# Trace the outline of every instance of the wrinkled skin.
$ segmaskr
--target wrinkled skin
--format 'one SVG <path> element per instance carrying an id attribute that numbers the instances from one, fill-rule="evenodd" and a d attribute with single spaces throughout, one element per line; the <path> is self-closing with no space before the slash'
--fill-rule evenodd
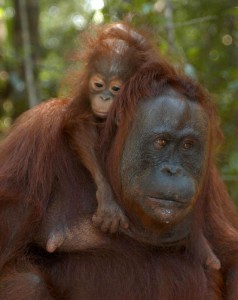
<path id="1" fill-rule="evenodd" d="M 156 232 L 161 231 L 161 236 L 147 234 L 146 230 L 136 231 L 137 238 L 154 242 L 170 243 L 183 238 L 190 232 L 191 212 L 195 203 L 197 195 L 201 186 L 206 163 L 207 147 L 207 128 L 208 124 L 206 115 L 199 105 L 191 101 L 184 100 L 173 92 L 169 92 L 172 93 L 142 103 L 134 120 L 132 128 L 125 145 L 122 158 L 121 174 L 123 198 L 125 203 L 134 213 L 135 222 L 139 222 L 142 228 L 152 227 Z M 169 230 L 164 230 L 164 228 L 169 228 Z"/>

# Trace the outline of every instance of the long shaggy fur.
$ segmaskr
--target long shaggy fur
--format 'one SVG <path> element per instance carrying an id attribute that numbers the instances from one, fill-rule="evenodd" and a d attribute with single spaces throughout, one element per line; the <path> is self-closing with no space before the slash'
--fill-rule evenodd
<path id="1" fill-rule="evenodd" d="M 119 202 L 123 207 L 119 171 L 122 151 L 139 102 L 159 95 L 166 87 L 171 86 L 183 95 L 200 104 L 209 116 L 210 145 L 205 177 L 196 208 L 193 229 L 194 237 L 188 242 L 187 251 L 175 247 L 165 248 L 146 246 L 122 235 L 110 236 L 110 243 L 95 249 L 90 249 L 73 253 L 63 253 L 49 254 L 34 244 L 34 237 L 41 224 L 50 203 L 56 199 L 59 194 L 65 196 L 67 206 L 73 207 L 73 214 L 76 219 L 78 215 L 90 218 L 95 208 L 95 186 L 88 172 L 78 161 L 68 142 L 68 138 L 63 129 L 67 118 L 78 116 L 82 103 L 77 101 L 86 91 L 84 89 L 70 100 L 53 100 L 46 102 L 23 114 L 14 125 L 10 133 L 0 146 L 0 299 L 13 300 L 17 299 L 38 300 L 65 299 L 70 300 L 121 299 L 140 300 L 234 300 L 238 299 L 238 220 L 235 209 L 215 166 L 214 157 L 215 150 L 222 137 L 214 107 L 209 96 L 198 84 L 178 72 L 166 62 L 159 58 L 149 56 L 147 61 L 136 73 L 123 88 L 107 121 L 98 142 L 101 146 L 99 155 L 103 157 L 108 176 Z M 199 243 L 196 237 L 201 230 L 221 262 L 221 270 L 210 270 L 205 268 L 199 258 Z M 119 127 L 114 123 L 119 117 Z M 85 84 L 86 72 L 81 83 Z M 143 38 L 137 46 L 143 45 Z"/>

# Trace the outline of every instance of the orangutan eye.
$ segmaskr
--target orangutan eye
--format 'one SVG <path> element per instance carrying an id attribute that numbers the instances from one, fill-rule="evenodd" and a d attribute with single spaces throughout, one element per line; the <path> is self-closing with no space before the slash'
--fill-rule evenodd
<path id="1" fill-rule="evenodd" d="M 103 84 L 98 82 L 95 82 L 94 85 L 98 88 L 102 88 L 103 86 Z"/>
<path id="2" fill-rule="evenodd" d="M 162 138 L 158 138 L 158 140 L 157 138 L 155 142 L 154 145 L 155 143 L 155 148 L 159 150 L 165 147 L 167 143 L 167 140 L 166 140 Z"/>
<path id="3" fill-rule="evenodd" d="M 113 80 L 110 85 L 110 90 L 113 95 L 115 95 L 120 91 L 122 84 L 121 80 Z"/>
<path id="4" fill-rule="evenodd" d="M 101 76 L 97 74 L 98 75 L 93 75 L 90 79 L 89 83 L 89 87 L 93 90 L 91 91 L 97 91 L 95 92 L 101 91 L 105 88 L 105 84 L 103 78 L 101 78 Z"/>
<path id="5" fill-rule="evenodd" d="M 113 91 L 118 92 L 120 89 L 120 87 L 118 86 L 113 86 L 112 89 Z"/>
<path id="6" fill-rule="evenodd" d="M 183 149 L 185 150 L 189 150 L 193 148 L 194 146 L 194 142 L 190 140 L 186 140 L 188 141 L 184 141 L 182 145 Z"/>

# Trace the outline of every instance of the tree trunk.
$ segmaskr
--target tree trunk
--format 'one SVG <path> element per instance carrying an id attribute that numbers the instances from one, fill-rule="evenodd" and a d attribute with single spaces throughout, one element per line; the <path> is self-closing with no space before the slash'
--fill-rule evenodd
<path id="1" fill-rule="evenodd" d="M 37 92 L 36 83 L 38 78 L 37 63 L 40 57 L 39 34 L 39 2 L 36 0 L 14 0 L 15 13 L 14 26 L 14 41 L 16 52 L 18 59 L 18 66 L 17 75 L 19 80 L 23 79 L 26 88 L 29 106 L 31 107 L 35 105 L 39 102 L 39 97 L 37 96 Z"/>

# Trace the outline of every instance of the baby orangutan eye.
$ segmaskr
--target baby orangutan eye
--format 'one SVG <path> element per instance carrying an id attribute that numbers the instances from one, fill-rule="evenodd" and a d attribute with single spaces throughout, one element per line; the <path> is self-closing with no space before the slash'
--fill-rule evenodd
<path id="1" fill-rule="evenodd" d="M 97 81 L 93 82 L 93 89 L 96 91 L 100 91 L 104 89 L 104 83 L 102 82 Z"/>
<path id="2" fill-rule="evenodd" d="M 113 86 L 112 89 L 114 92 L 118 92 L 120 89 L 120 87 L 118 86 Z"/>
<path id="3" fill-rule="evenodd" d="M 98 88 L 104 87 L 103 86 L 103 84 L 98 82 L 95 82 L 94 85 Z"/>
<path id="4" fill-rule="evenodd" d="M 115 95 L 120 91 L 122 84 L 123 83 L 119 80 L 114 80 L 111 82 L 110 89 L 111 93 L 114 95 Z"/>
<path id="5" fill-rule="evenodd" d="M 90 79 L 89 83 L 90 89 L 91 87 L 92 91 L 96 91 L 95 92 L 104 90 L 105 86 L 105 84 L 102 78 L 98 75 L 93 75 Z"/>

